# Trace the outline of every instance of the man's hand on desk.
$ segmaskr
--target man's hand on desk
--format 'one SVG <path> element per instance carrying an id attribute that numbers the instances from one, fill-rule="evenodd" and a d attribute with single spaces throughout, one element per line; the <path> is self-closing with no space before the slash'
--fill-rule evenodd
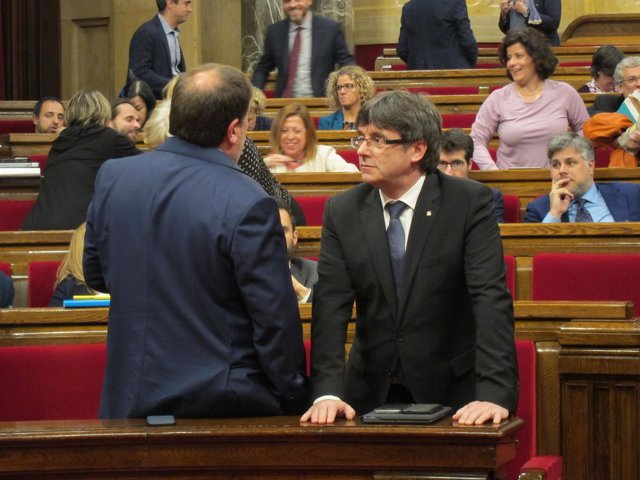
<path id="1" fill-rule="evenodd" d="M 453 420 L 465 425 L 479 425 L 491 420 L 492 420 L 495 425 L 508 418 L 509 414 L 508 410 L 494 403 L 483 401 L 473 401 L 458 410 L 453 416 Z"/>
<path id="2" fill-rule="evenodd" d="M 326 399 L 328 400 L 322 400 L 312 405 L 306 413 L 300 419 L 301 422 L 309 422 L 316 424 L 329 424 L 334 422 L 337 417 L 344 417 L 348 420 L 354 420 L 356 413 L 354 409 L 344 401 L 340 400 Z"/>

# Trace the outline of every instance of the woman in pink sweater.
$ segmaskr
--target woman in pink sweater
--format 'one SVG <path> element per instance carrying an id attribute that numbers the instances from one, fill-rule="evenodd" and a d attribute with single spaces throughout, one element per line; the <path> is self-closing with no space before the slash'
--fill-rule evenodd
<path id="1" fill-rule="evenodd" d="M 567 83 L 550 80 L 549 76 L 553 73 L 558 62 L 544 35 L 535 30 L 529 28 L 508 32 L 499 49 L 501 63 L 506 66 L 508 76 L 513 82 L 491 93 L 479 110 L 471 134 L 474 141 L 474 161 L 481 170 L 520 168 L 548 168 L 546 150 L 548 141 L 556 135 L 571 130 L 581 136 L 583 125 L 589 118 L 584 102 L 574 88 Z M 496 162 L 490 157 L 488 147 L 495 131 L 500 139 Z"/>

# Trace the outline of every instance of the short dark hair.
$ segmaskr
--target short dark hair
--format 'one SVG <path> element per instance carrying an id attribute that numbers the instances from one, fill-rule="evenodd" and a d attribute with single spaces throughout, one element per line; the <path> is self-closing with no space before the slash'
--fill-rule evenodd
<path id="1" fill-rule="evenodd" d="M 119 107 L 124 104 L 128 104 L 135 108 L 131 101 L 127 98 L 115 98 L 110 101 L 111 110 L 111 120 L 114 120 L 117 115 L 118 115 L 119 111 Z"/>
<path id="2" fill-rule="evenodd" d="M 152 112 L 156 105 L 156 100 L 152 90 L 149 85 L 145 82 L 141 80 L 134 80 L 128 87 L 126 91 L 124 96 L 129 99 L 131 99 L 139 95 L 147 107 L 147 119 L 151 115 L 151 111 Z"/>
<path id="3" fill-rule="evenodd" d="M 247 114 L 249 104 L 252 94 L 251 85 L 243 72 L 231 66 L 216 64 L 206 64 L 182 74 L 175 87 L 171 101 L 170 116 L 170 134 L 201 147 L 217 147 L 222 143 L 231 122 L 237 119 L 242 121 Z M 208 79 L 201 85 L 195 85 L 193 78 L 207 73 Z"/>
<path id="4" fill-rule="evenodd" d="M 442 139 L 441 150 L 448 153 L 464 149 L 465 159 L 468 165 L 473 157 L 474 145 L 472 137 L 461 129 L 455 128 L 443 132 Z"/>
<path id="5" fill-rule="evenodd" d="M 62 106 L 64 111 L 64 106 L 59 98 L 51 96 L 45 96 L 40 99 L 35 105 L 33 111 L 33 115 L 37 117 L 40 115 L 41 110 L 44 103 L 48 101 L 53 101 L 58 103 Z"/>
<path id="6" fill-rule="evenodd" d="M 158 11 L 161 12 L 165 10 L 166 9 L 167 1 L 168 0 L 156 0 Z M 179 0 L 172 0 L 174 4 L 178 4 L 179 2 Z"/>
<path id="7" fill-rule="evenodd" d="M 286 202 L 279 198 L 276 198 L 276 202 L 278 206 L 278 210 L 279 209 L 286 211 L 289 216 L 292 227 L 292 231 L 296 231 L 296 220 L 290 205 L 289 206 Z"/>
<path id="8" fill-rule="evenodd" d="M 525 48 L 526 51 L 533 60 L 536 71 L 542 80 L 549 78 L 554 71 L 559 61 L 552 50 L 549 42 L 545 36 L 540 32 L 534 29 L 525 27 L 521 29 L 515 29 L 508 32 L 499 48 L 499 58 L 502 65 L 506 67 L 507 63 L 507 48 L 517 43 L 521 43 Z M 507 75 L 510 80 L 514 80 L 508 70 Z"/>
<path id="9" fill-rule="evenodd" d="M 434 105 L 428 98 L 402 90 L 393 90 L 378 94 L 363 104 L 357 118 L 358 127 L 365 125 L 374 125 L 378 128 L 397 131 L 406 145 L 419 141 L 426 141 L 428 149 L 420 163 L 420 168 L 424 171 L 429 172 L 434 170 L 439 162 L 440 147 L 442 132 L 442 122 L 440 114 Z"/>
<path id="10" fill-rule="evenodd" d="M 613 45 L 603 45 L 597 49 L 592 58 L 591 74 L 594 79 L 598 79 L 598 74 L 602 73 L 613 77 L 616 66 L 624 57 L 624 53 Z"/>

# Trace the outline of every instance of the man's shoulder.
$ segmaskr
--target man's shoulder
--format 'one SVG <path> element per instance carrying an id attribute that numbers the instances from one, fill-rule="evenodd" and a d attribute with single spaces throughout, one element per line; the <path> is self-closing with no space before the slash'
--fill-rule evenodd
<path id="1" fill-rule="evenodd" d="M 640 184 L 633 183 L 629 182 L 609 182 L 607 183 L 596 183 L 597 188 L 601 192 L 614 192 L 622 194 L 633 195 L 640 195 Z"/>
<path id="2" fill-rule="evenodd" d="M 312 17 L 312 28 L 336 28 L 341 29 L 340 24 L 336 21 L 332 19 L 325 17 L 314 15 Z"/>
<path id="3" fill-rule="evenodd" d="M 157 15 L 140 25 L 134 33 L 133 37 L 138 37 L 142 35 L 148 35 L 157 33 L 162 27 Z"/>

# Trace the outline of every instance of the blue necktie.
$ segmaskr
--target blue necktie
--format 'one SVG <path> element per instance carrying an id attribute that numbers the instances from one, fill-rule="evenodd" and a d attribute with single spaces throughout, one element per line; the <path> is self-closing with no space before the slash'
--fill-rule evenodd
<path id="1" fill-rule="evenodd" d="M 386 207 L 389 213 L 390 217 L 389 225 L 387 229 L 387 234 L 393 272 L 396 289 L 396 292 L 399 292 L 401 287 L 403 271 L 403 262 L 405 250 L 405 232 L 399 217 L 407 206 L 404 202 L 398 201 L 387 204 Z"/>
<path id="2" fill-rule="evenodd" d="M 593 222 L 593 218 L 585 206 L 586 200 L 583 198 L 579 198 L 575 200 L 576 208 L 576 213 L 575 222 Z"/>

